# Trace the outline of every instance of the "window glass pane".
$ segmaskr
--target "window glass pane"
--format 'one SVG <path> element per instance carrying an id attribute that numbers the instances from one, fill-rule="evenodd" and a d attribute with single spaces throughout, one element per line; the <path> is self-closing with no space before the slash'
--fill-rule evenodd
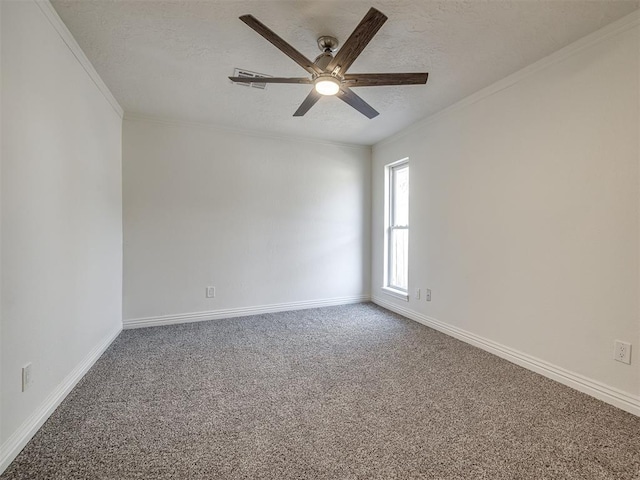
<path id="1" fill-rule="evenodd" d="M 408 292 L 408 247 L 409 227 L 408 223 L 409 217 L 409 166 L 407 161 L 387 166 L 387 186 L 385 200 L 388 207 L 385 223 L 386 233 L 385 240 L 387 264 L 385 268 L 385 286 L 404 292 Z"/>
<path id="2" fill-rule="evenodd" d="M 393 204 L 393 225 L 408 225 L 409 190 L 409 170 L 408 166 L 404 166 L 398 169 L 394 169 L 393 182 L 392 190 L 394 195 Z"/>
<path id="3" fill-rule="evenodd" d="M 397 287 L 407 291 L 408 287 L 408 229 L 392 229 L 390 241 L 390 256 L 391 254 L 389 282 L 390 286 Z"/>

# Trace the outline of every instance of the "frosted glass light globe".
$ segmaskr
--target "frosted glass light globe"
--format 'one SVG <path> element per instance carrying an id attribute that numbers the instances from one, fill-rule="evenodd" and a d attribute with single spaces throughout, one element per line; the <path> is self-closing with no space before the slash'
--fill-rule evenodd
<path id="1" fill-rule="evenodd" d="M 338 80 L 332 77 L 319 77 L 315 82 L 315 89 L 319 94 L 324 95 L 334 95 L 338 93 L 340 86 Z"/>

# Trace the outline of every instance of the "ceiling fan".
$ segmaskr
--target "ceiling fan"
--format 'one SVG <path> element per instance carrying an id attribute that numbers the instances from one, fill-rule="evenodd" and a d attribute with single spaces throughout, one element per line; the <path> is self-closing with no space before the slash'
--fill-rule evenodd
<path id="1" fill-rule="evenodd" d="M 288 56 L 309 73 L 311 77 L 290 78 L 274 77 L 260 78 L 259 83 L 270 83 L 313 84 L 314 87 L 293 115 L 302 116 L 323 96 L 335 95 L 342 100 L 370 119 L 376 117 L 379 113 L 354 92 L 351 87 L 403 85 L 425 84 L 429 73 L 379 73 L 347 74 L 348 69 L 383 25 L 387 18 L 383 13 L 374 8 L 371 8 L 341 48 L 333 55 L 338 46 L 338 40 L 330 36 L 321 36 L 317 41 L 322 53 L 312 62 L 266 26 L 251 15 L 244 15 L 238 18 Z M 228 77 L 234 82 L 250 83 L 256 82 L 256 78 L 238 77 Z"/>

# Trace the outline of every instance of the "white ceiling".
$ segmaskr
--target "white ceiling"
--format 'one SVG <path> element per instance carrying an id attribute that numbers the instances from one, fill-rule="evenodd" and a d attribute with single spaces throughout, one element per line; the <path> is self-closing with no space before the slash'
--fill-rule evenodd
<path id="1" fill-rule="evenodd" d="M 229 127 L 357 144 L 371 145 L 485 87 L 638 8 L 639 0 L 550 0 L 474 1 L 388 0 L 241 1 L 227 0 L 189 1 L 122 0 L 52 0 L 53 5 L 99 73 L 126 112 L 170 119 L 217 124 Z M 250 12 L 310 59 L 320 54 L 315 41 L 321 35 L 333 35 L 343 42 L 372 5 L 390 17 L 349 71 L 355 73 L 429 71 L 427 86 L 365 87 L 353 90 L 381 113 L 371 121 L 337 98 L 323 98 L 303 117 L 291 117 L 310 89 L 310 85 L 270 85 L 264 90 L 235 85 L 227 79 L 237 67 L 276 76 L 306 76 L 306 72 L 237 18 Z"/>

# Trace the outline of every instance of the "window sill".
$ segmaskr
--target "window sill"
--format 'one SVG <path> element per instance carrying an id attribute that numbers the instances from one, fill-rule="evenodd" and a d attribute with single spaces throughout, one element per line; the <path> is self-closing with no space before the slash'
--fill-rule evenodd
<path id="1" fill-rule="evenodd" d="M 382 287 L 382 292 L 386 294 L 405 301 L 409 301 L 409 297 L 407 292 L 406 292 L 389 287 Z"/>

